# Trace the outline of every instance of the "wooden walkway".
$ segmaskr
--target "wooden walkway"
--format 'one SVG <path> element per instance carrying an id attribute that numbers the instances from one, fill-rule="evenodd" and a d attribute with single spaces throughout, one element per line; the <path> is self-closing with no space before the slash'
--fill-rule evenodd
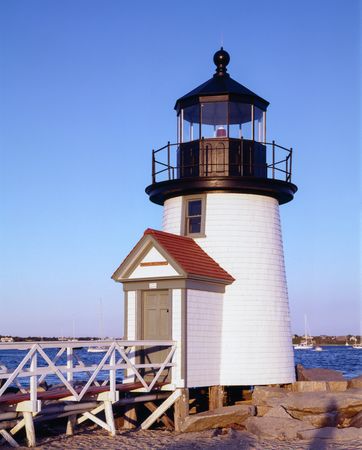
<path id="1" fill-rule="evenodd" d="M 45 391 L 41 391 L 37 393 L 37 399 L 43 401 L 64 399 L 73 395 L 70 391 L 64 388 L 56 388 Z M 30 393 L 9 393 L 0 397 L 0 411 L 2 405 L 13 405 L 30 400 Z M 116 391 L 120 392 L 131 392 L 136 390 L 140 390 L 144 387 L 141 382 L 135 382 L 137 383 L 116 384 Z M 105 392 L 109 392 L 109 386 L 91 386 L 87 391 L 86 397 L 90 397 Z M 153 388 L 153 390 L 158 390 L 167 383 L 156 383 Z M 75 388 L 75 390 L 78 394 L 81 392 L 81 388 Z"/>

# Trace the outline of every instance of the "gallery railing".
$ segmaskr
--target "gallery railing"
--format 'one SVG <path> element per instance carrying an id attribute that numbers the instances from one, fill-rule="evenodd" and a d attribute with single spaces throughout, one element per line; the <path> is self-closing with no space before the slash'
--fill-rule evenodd
<path id="1" fill-rule="evenodd" d="M 292 148 L 285 148 L 274 141 L 261 143 L 244 139 L 201 139 L 195 141 L 183 143 L 170 143 L 156 150 L 152 150 L 152 183 L 181 179 L 187 177 L 235 176 L 242 177 L 248 176 L 279 180 L 291 183 L 292 175 Z"/>

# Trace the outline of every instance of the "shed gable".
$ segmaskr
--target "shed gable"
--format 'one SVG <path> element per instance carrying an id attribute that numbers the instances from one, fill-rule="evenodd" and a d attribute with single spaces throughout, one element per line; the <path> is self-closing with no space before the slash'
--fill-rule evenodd
<path id="1" fill-rule="evenodd" d="M 129 279 L 138 279 L 180 276 L 181 274 L 177 272 L 170 262 L 153 246 L 152 246 L 146 254 L 139 260 L 134 269 L 128 276 Z"/>
<path id="2" fill-rule="evenodd" d="M 141 239 L 131 251 L 112 276 L 115 281 L 122 282 L 126 282 L 132 280 L 147 280 L 159 278 L 177 278 L 199 280 L 206 282 L 219 283 L 224 285 L 231 284 L 235 279 L 227 272 L 203 250 L 192 238 L 159 231 L 150 229 L 147 229 Z"/>

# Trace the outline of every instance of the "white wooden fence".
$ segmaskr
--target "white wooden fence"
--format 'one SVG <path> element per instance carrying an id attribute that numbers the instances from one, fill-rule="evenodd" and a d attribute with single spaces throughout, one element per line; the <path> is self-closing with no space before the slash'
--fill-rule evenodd
<path id="1" fill-rule="evenodd" d="M 162 382 L 162 389 L 172 390 L 176 388 L 171 384 L 165 385 L 165 373 L 176 364 L 172 361 L 177 345 L 174 341 L 140 341 L 104 340 L 102 341 L 66 341 L 7 343 L 0 343 L 0 435 L 13 447 L 19 446 L 13 437 L 21 428 L 25 427 L 29 447 L 36 445 L 34 421 L 56 409 L 51 403 L 42 412 L 42 402 L 38 400 L 56 399 L 62 402 L 81 402 L 86 407 L 92 399 L 101 404 L 90 411 L 77 411 L 76 407 L 70 409 L 77 424 L 89 419 L 115 435 L 115 431 L 112 404 L 119 401 L 119 391 L 137 391 L 149 392 Z M 49 377 L 56 381 L 55 386 L 40 393 L 44 381 L 49 381 Z M 159 411 L 154 412 L 145 426 L 152 424 L 163 412 L 164 408 L 159 407 Z M 16 418 L 19 412 L 24 417 L 8 428 L 5 424 L 7 418 Z M 96 416 L 101 411 L 105 412 L 106 422 Z M 160 362 L 153 362 L 149 356 L 156 353 Z M 18 387 L 18 392 L 9 394 L 9 387 Z M 23 357 L 18 353 L 13 352 L 17 350 L 23 351 Z M 67 426 L 73 427 L 71 419 Z M 57 417 L 65 416 L 59 413 Z M 99 357 L 92 357 L 95 353 Z M 14 358 L 18 360 L 14 365 Z"/>
<path id="2" fill-rule="evenodd" d="M 172 359 L 176 349 L 176 343 L 172 341 L 141 341 L 105 340 L 103 341 L 59 341 L 19 343 L 0 343 L 0 405 L 3 396 L 11 385 L 16 385 L 22 393 L 30 393 L 31 408 L 34 412 L 38 410 L 37 398 L 39 386 L 49 375 L 56 376 L 59 381 L 56 386 L 69 392 L 70 397 L 66 400 L 81 401 L 92 386 L 107 386 L 111 402 L 117 401 L 117 381 L 124 377 L 125 370 L 127 370 L 127 380 L 130 381 L 130 373 L 134 380 L 140 382 L 146 392 L 151 391 L 159 380 L 165 369 L 175 366 Z M 135 355 L 139 352 L 147 350 L 149 353 L 153 347 L 168 349 L 162 362 L 156 362 L 141 363 Z M 25 350 L 26 354 L 16 367 L 10 368 L 5 357 L 7 350 Z M 100 361 L 96 363 L 86 363 L 80 355 L 89 350 L 100 349 Z M 80 390 L 75 388 L 75 377 L 77 373 L 82 373 L 83 384 Z M 51 358 L 47 349 L 56 349 L 55 355 Z M 147 377 L 142 373 L 142 369 L 148 369 Z M 65 362 L 61 355 L 66 355 L 66 362 Z M 98 380 L 101 372 L 102 379 Z M 155 373 L 150 376 L 149 372 Z"/>

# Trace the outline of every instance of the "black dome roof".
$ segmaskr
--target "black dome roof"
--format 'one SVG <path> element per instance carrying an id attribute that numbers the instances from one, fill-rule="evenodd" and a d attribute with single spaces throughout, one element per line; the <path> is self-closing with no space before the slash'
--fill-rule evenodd
<path id="1" fill-rule="evenodd" d="M 215 96 L 226 95 L 230 101 L 237 101 L 245 103 L 253 104 L 263 110 L 267 109 L 269 102 L 264 99 L 230 77 L 227 71 L 226 67 L 230 59 L 229 55 L 221 46 L 221 50 L 215 53 L 214 58 L 214 62 L 217 67 L 214 76 L 185 95 L 181 97 L 176 101 L 175 108 L 178 112 L 182 108 L 201 102 L 200 101 L 199 97 L 206 96 Z"/>

